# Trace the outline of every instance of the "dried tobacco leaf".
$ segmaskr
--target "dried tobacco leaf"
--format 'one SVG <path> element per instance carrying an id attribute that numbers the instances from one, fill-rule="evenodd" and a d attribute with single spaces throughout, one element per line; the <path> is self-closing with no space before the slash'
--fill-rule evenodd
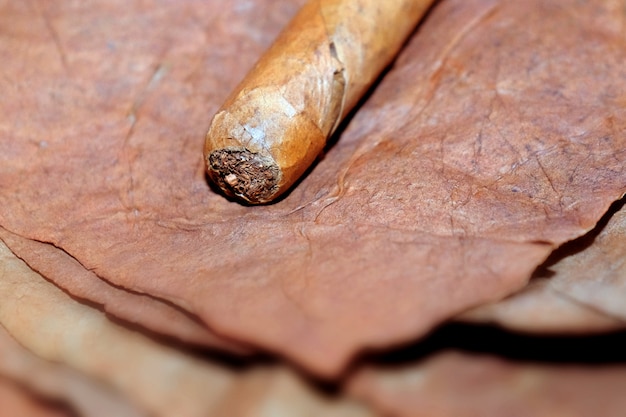
<path id="1" fill-rule="evenodd" d="M 2 404 L 2 410 L 1 412 L 3 416 L 53 417 L 72 417 L 71 411 L 55 405 L 52 406 L 41 401 L 21 387 L 11 382 L 0 377 L 0 404 Z"/>
<path id="2" fill-rule="evenodd" d="M 62 365 L 46 361 L 36 356 L 20 345 L 0 325 L 0 382 L 4 376 L 26 387 L 47 399 L 61 402 L 71 405 L 80 416 L 97 417 L 117 416 L 122 417 L 140 417 L 145 415 L 107 387 L 94 381 L 87 377 Z M 31 416 L 31 414 L 11 412 L 3 415 L 10 416 Z M 2 407 L 2 413 L 7 413 L 5 398 L 1 398 L 0 403 Z"/>
<path id="3" fill-rule="evenodd" d="M 218 407 L 211 411 L 211 416 L 220 417 L 242 417 L 311 416 L 338 417 L 383 417 L 361 404 L 344 397 L 329 398 L 315 391 L 291 371 L 286 368 L 278 366 L 276 367 L 258 367 L 239 375 L 229 392 L 222 400 Z"/>
<path id="4" fill-rule="evenodd" d="M 461 315 L 458 319 L 479 322 L 495 322 L 506 327 L 521 331 L 560 333 L 583 333 L 608 331 L 626 327 L 626 309 L 623 302 L 626 297 L 626 212 L 624 200 L 620 200 L 607 212 L 593 230 L 578 239 L 566 243 L 557 250 L 538 268 L 529 284 L 524 290 L 498 302 L 480 306 Z"/>
<path id="5" fill-rule="evenodd" d="M 626 209 L 622 200 L 615 208 L 616 212 L 611 212 L 600 225 L 596 232 L 582 238 L 572 246 L 566 245 L 556 252 L 556 262 L 548 267 L 548 273 L 553 276 L 549 279 L 550 288 L 580 303 L 621 321 L 626 322 L 626 255 Z"/>
<path id="6" fill-rule="evenodd" d="M 479 356 L 449 351 L 400 368 L 365 368 L 355 375 L 348 388 L 351 393 L 371 404 L 386 415 L 397 417 L 419 416 L 424 417 L 471 417 L 475 416 L 488 417 L 513 416 L 536 417 L 574 417 L 599 415 L 609 417 L 622 416 L 626 405 L 626 398 L 623 394 L 626 381 L 626 366 L 595 367 L 567 365 L 561 366 L 512 362 L 490 356 Z"/>
<path id="7" fill-rule="evenodd" d="M 154 332 L 172 336 L 184 342 L 206 346 L 235 353 L 246 353 L 250 350 L 244 346 L 217 336 L 200 323 L 198 319 L 176 306 L 143 294 L 132 293 L 103 281 L 92 271 L 86 269 L 66 253 L 50 244 L 23 238 L 11 233 L 0 227 L 0 239 L 11 248 L 12 252 L 22 259 L 33 269 L 73 296 L 101 306 L 106 313 Z"/>
<path id="8" fill-rule="evenodd" d="M 440 321 L 477 304 L 499 299 L 519 289 L 554 247 L 586 232 L 625 189 L 626 78 L 622 2 L 445 0 L 435 8 L 366 105 L 362 107 L 337 144 L 298 187 L 280 203 L 265 207 L 244 207 L 227 201 L 207 187 L 200 150 L 203 135 L 212 112 L 295 10 L 296 2 L 222 2 L 171 4 L 115 1 L 90 4 L 44 3 L 38 14 L 24 6 L 8 3 L 1 14 L 0 55 L 16 57 L 1 69 L 0 87 L 15 99 L 1 102 L 0 226 L 28 238 L 54 243 L 113 284 L 171 301 L 197 315 L 217 332 L 279 352 L 324 375 L 337 372 L 355 351 L 367 346 L 384 346 L 419 336 Z"/>
<path id="9" fill-rule="evenodd" d="M 16 339 L 43 359 L 16 350 L 11 337 L 0 332 L 0 374 L 6 374 L 27 384 L 70 401 L 80 411 L 106 404 L 120 407 L 109 415 L 136 415 L 133 409 L 124 409 L 124 404 L 111 404 L 105 394 L 88 390 L 103 382 L 122 392 L 149 415 L 170 417 L 201 416 L 232 417 L 275 416 L 278 411 L 283 415 L 296 416 L 320 415 L 338 417 L 374 417 L 371 411 L 347 399 L 329 399 L 313 390 L 291 371 L 279 365 L 268 367 L 259 366 L 238 373 L 220 364 L 200 360 L 185 353 L 165 347 L 146 337 L 111 322 L 100 312 L 77 302 L 31 269 L 9 251 L 5 245 L 0 244 L 0 322 Z M 80 374 L 63 366 L 81 371 L 85 375 Z M 51 387 L 49 377 L 56 377 Z M 30 368 L 31 374 L 25 375 L 26 368 Z M 61 364 L 45 363 L 44 359 Z M 106 412 L 104 406 L 99 412 Z"/>
<path id="10" fill-rule="evenodd" d="M 543 278 L 533 278 L 524 289 L 500 301 L 483 305 L 463 313 L 455 320 L 479 323 L 494 323 L 512 330 L 531 333 L 570 334 L 585 334 L 618 330 L 626 327 L 626 321 L 608 315 L 595 308 L 580 303 L 552 288 L 550 280 Z"/>
<path id="11" fill-rule="evenodd" d="M 217 403 L 228 387 L 232 377 L 224 371 L 207 363 L 203 363 L 175 350 L 161 346 L 142 335 L 111 323 L 104 314 L 72 299 L 58 288 L 31 269 L 1 244 L 0 255 L 0 323 L 18 342 L 41 358 L 63 364 L 104 381 L 126 396 L 151 415 L 160 416 L 203 416 Z"/>

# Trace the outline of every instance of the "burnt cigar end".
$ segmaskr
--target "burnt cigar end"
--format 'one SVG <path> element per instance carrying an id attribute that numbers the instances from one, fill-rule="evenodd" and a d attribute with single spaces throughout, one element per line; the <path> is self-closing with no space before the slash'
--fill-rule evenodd
<path id="1" fill-rule="evenodd" d="M 272 158 L 251 151 L 245 148 L 227 149 L 212 150 L 207 157 L 207 165 L 209 177 L 228 195 L 240 198 L 252 204 L 261 204 L 271 201 L 279 190 L 279 185 L 282 175 L 280 168 Z"/>

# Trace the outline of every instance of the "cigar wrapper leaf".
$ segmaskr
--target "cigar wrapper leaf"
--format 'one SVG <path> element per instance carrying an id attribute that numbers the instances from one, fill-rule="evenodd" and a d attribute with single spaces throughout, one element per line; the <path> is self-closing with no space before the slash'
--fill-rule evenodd
<path id="1" fill-rule="evenodd" d="M 433 0 L 311 0 L 301 9 L 226 101 L 213 118 L 206 137 L 204 153 L 208 175 L 227 195 L 254 204 L 271 202 L 291 187 L 310 166 L 323 149 L 327 140 L 342 120 L 391 61 L 430 5 Z"/>

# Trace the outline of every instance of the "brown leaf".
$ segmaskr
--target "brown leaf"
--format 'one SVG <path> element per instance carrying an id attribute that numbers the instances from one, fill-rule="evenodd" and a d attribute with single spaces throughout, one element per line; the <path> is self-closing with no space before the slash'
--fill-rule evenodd
<path id="1" fill-rule="evenodd" d="M 501 325 L 517 330 L 536 332 L 565 333 L 599 332 L 626 327 L 626 310 L 623 304 L 626 294 L 626 211 L 623 200 L 616 202 L 594 229 L 578 239 L 568 242 L 555 251 L 535 273 L 535 277 L 524 290 L 499 302 L 484 305 L 462 314 L 458 319 L 479 322 L 496 322 Z"/>
<path id="2" fill-rule="evenodd" d="M 440 2 L 366 105 L 362 107 L 339 141 L 301 184 L 283 201 L 268 207 L 242 207 L 212 192 L 206 183 L 201 155 L 202 139 L 212 113 L 300 2 L 187 2 L 183 4 L 115 1 L 84 5 L 50 1 L 34 8 L 11 2 L 0 15 L 0 56 L 11 56 L 0 77 L 7 99 L 0 102 L 0 143 L 4 150 L 0 167 L 0 224 L 16 234 L 58 245 L 97 275 L 119 286 L 173 302 L 198 316 L 219 333 L 279 352 L 320 374 L 336 373 L 355 351 L 366 346 L 384 346 L 417 337 L 442 320 L 475 305 L 496 300 L 519 289 L 554 246 L 587 232 L 612 202 L 626 190 L 625 154 L 626 124 L 623 18 L 621 2 L 448 0 Z"/>
<path id="3" fill-rule="evenodd" d="M 16 340 L 42 358 L 37 358 L 16 348 L 9 336 L 0 332 L 0 372 L 51 395 L 68 400 L 87 416 L 97 415 L 88 411 L 97 406 L 99 412 L 111 411 L 111 415 L 136 415 L 136 411 L 122 403 L 112 403 L 106 392 L 91 389 L 103 382 L 126 396 L 149 415 L 169 417 L 201 416 L 232 417 L 290 415 L 319 415 L 339 417 L 374 417 L 370 411 L 346 399 L 329 399 L 315 392 L 291 371 L 281 366 L 264 367 L 260 366 L 238 373 L 220 364 L 201 360 L 183 352 L 166 347 L 140 334 L 110 322 L 102 313 L 71 298 L 12 254 L 4 244 L 0 244 L 0 322 Z M 104 409 L 103 405 L 120 407 L 116 410 Z M 42 359 L 58 363 L 58 365 L 47 363 Z"/>
<path id="4" fill-rule="evenodd" d="M 471 355 L 448 351 L 429 358 L 422 362 L 410 364 L 402 368 L 366 368 L 356 374 L 349 387 L 352 394 L 374 405 L 387 416 L 400 417 L 418 416 L 423 417 L 489 417 L 512 416 L 537 417 L 576 417 L 601 415 L 608 417 L 622 416 L 626 405 L 626 398 L 623 394 L 626 381 L 626 366 L 597 367 L 544 365 L 510 362 L 495 357 Z"/>
<path id="5" fill-rule="evenodd" d="M 122 288 L 113 286 L 102 280 L 93 272 L 86 269 L 65 252 L 49 244 L 23 238 L 0 228 L 0 239 L 10 246 L 13 253 L 25 261 L 33 269 L 61 288 L 67 291 L 77 298 L 101 305 L 107 313 L 157 333 L 173 336 L 184 342 L 206 346 L 237 353 L 245 353 L 250 350 L 243 346 L 217 336 L 200 323 L 198 319 L 176 306 L 143 294 L 128 292 Z"/>

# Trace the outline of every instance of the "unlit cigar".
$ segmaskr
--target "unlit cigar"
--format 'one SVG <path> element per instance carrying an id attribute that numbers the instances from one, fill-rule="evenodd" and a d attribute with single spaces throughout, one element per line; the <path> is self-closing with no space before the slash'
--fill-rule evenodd
<path id="1" fill-rule="evenodd" d="M 310 0 L 297 14 L 226 101 L 213 119 L 206 137 L 204 152 L 209 177 L 228 195 L 254 204 L 270 202 L 291 187 L 315 160 L 342 119 L 358 101 L 384 68 L 389 64 L 433 0 Z"/>

